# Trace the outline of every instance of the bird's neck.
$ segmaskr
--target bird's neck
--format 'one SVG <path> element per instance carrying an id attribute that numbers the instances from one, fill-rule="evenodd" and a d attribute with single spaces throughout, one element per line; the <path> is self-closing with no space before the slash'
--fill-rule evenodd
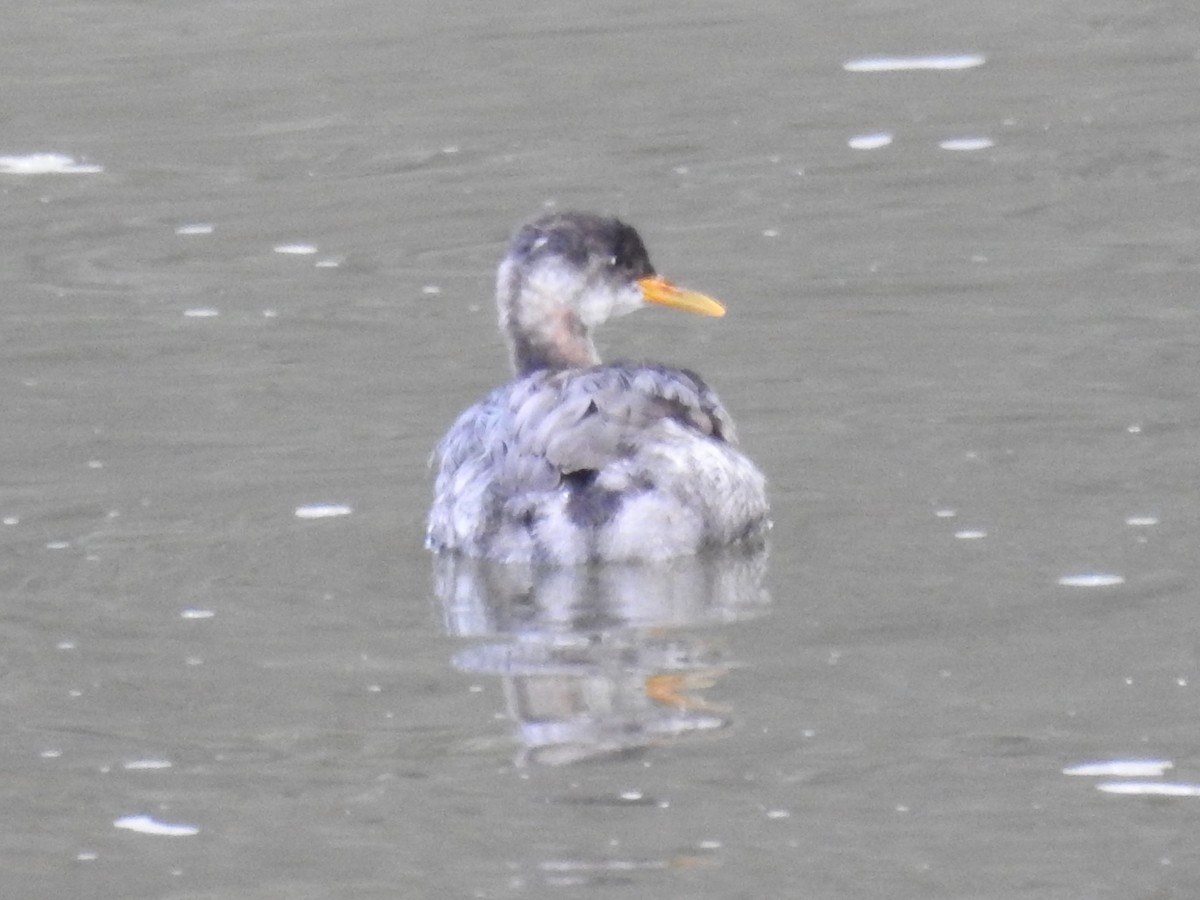
<path id="1" fill-rule="evenodd" d="M 560 370 L 589 367 L 599 364 L 600 359 L 587 328 L 574 310 L 529 289 L 524 289 L 507 304 L 501 303 L 501 325 L 509 344 L 512 363 L 519 377 L 540 370 Z"/>

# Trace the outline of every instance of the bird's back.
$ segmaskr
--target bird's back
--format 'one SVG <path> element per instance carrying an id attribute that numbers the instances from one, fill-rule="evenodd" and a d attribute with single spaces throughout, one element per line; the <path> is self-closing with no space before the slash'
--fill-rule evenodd
<path id="1" fill-rule="evenodd" d="M 438 473 L 428 532 L 429 546 L 510 561 L 574 563 L 596 560 L 665 558 L 694 552 L 710 544 L 727 544 L 765 529 L 767 510 L 763 475 L 735 448 L 732 422 L 714 392 L 695 373 L 666 367 L 617 363 L 578 370 L 538 371 L 499 388 L 461 415 L 437 448 Z"/>

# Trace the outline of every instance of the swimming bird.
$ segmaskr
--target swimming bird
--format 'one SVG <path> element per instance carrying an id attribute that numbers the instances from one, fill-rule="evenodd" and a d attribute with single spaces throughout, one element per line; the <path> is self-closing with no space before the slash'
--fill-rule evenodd
<path id="1" fill-rule="evenodd" d="M 507 340 L 516 377 L 461 414 L 434 451 L 438 470 L 427 532 L 428 548 L 503 561 L 568 565 L 593 562 L 663 560 L 759 538 L 769 526 L 764 475 L 737 449 L 733 422 L 713 390 L 694 372 L 655 364 L 601 363 L 590 335 L 594 326 L 652 303 L 707 316 L 725 315 L 717 300 L 677 286 L 657 275 L 638 231 L 620 220 L 588 213 L 549 213 L 519 228 L 498 270 L 496 295 L 500 328 Z"/>

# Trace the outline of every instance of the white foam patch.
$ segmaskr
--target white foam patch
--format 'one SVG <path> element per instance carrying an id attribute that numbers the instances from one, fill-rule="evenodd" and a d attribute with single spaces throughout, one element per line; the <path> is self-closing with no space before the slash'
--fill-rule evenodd
<path id="1" fill-rule="evenodd" d="M 120 817 L 113 822 L 114 827 L 128 830 L 143 834 L 161 836 L 192 836 L 199 833 L 199 828 L 188 824 L 162 822 L 144 814 Z"/>
<path id="2" fill-rule="evenodd" d="M 210 224 L 202 223 L 195 223 L 193 224 L 187 224 L 176 227 L 175 234 L 182 236 L 200 236 L 213 234 L 214 226 Z"/>
<path id="3" fill-rule="evenodd" d="M 1174 767 L 1173 762 L 1166 760 L 1131 759 L 1129 760 L 1112 760 L 1080 764 L 1062 769 L 1063 774 L 1073 776 L 1135 778 L 1159 777 Z"/>
<path id="4" fill-rule="evenodd" d="M 994 140 L 984 137 L 965 137 L 944 140 L 939 143 L 939 147 L 944 150 L 965 152 L 970 151 L 976 151 L 990 148 L 994 146 Z"/>
<path id="5" fill-rule="evenodd" d="M 30 175 L 53 174 L 93 174 L 103 172 L 103 167 L 99 165 L 79 162 L 67 155 L 54 153 L 35 153 L 24 155 L 0 156 L 0 174 Z"/>
<path id="6" fill-rule="evenodd" d="M 1125 524 L 1131 526 L 1143 527 L 1152 526 L 1159 524 L 1159 518 L 1152 516 L 1131 516 L 1125 519 Z"/>
<path id="7" fill-rule="evenodd" d="M 334 258 L 327 258 L 325 259 L 321 259 L 314 263 L 314 266 L 318 268 L 338 268 L 342 262 L 338 259 Z"/>
<path id="8" fill-rule="evenodd" d="M 852 136 L 848 141 L 848 145 L 851 149 L 860 150 L 867 150 L 878 149 L 890 145 L 893 140 L 893 134 L 886 132 L 877 132 Z"/>
<path id="9" fill-rule="evenodd" d="M 987 59 L 981 54 L 955 54 L 947 55 L 877 57 L 866 57 L 848 61 L 842 65 L 844 70 L 850 72 L 890 72 L 897 71 L 930 70 L 944 71 L 969 69 L 983 65 Z"/>
<path id="10" fill-rule="evenodd" d="M 306 243 L 277 244 L 273 249 L 275 253 L 290 255 L 311 255 L 317 253 L 318 249 L 315 245 Z"/>
<path id="11" fill-rule="evenodd" d="M 183 316 L 191 318 L 207 318 L 216 317 L 220 315 L 219 309 L 211 308 L 189 308 L 184 311 Z"/>
<path id="12" fill-rule="evenodd" d="M 1200 784 L 1134 781 L 1136 782 L 1107 782 L 1096 785 L 1097 789 L 1106 793 L 1129 795 L 1184 797 L 1200 797 Z"/>
<path id="13" fill-rule="evenodd" d="M 170 761 L 162 759 L 142 759 L 128 761 L 123 764 L 124 770 L 157 770 L 171 768 L 172 764 Z"/>
<path id="14" fill-rule="evenodd" d="M 181 613 L 181 618 L 192 620 L 208 619 L 212 618 L 216 615 L 212 610 L 196 608 L 186 608 Z"/>
<path id="15" fill-rule="evenodd" d="M 977 540 L 985 538 L 988 535 L 986 531 L 979 529 L 964 529 L 956 532 L 954 536 L 959 539 L 966 540 Z"/>
<path id="16" fill-rule="evenodd" d="M 342 504 L 310 504 L 297 507 L 295 511 L 295 517 L 302 519 L 316 519 L 349 515 L 353 512 L 352 507 Z"/>
<path id="17" fill-rule="evenodd" d="M 1124 577 L 1116 574 L 1104 573 L 1082 573 L 1080 574 L 1064 576 L 1058 579 L 1058 584 L 1071 587 L 1103 587 L 1119 585 L 1125 582 Z"/>

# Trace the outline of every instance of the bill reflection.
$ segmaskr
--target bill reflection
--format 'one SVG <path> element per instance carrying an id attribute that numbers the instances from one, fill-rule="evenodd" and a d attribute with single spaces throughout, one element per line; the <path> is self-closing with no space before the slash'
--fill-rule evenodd
<path id="1" fill-rule="evenodd" d="M 678 559 L 666 564 L 609 564 L 586 567 L 552 568 L 497 563 L 447 554 L 435 560 L 435 581 L 448 634 L 475 642 L 452 658 L 459 670 L 501 679 L 508 717 L 515 723 L 519 763 L 557 765 L 638 752 L 667 741 L 726 728 L 732 721 L 732 709 L 707 699 L 704 693 L 738 662 L 729 652 L 719 626 L 766 613 L 771 600 L 764 586 L 766 550 L 760 547 Z"/>

